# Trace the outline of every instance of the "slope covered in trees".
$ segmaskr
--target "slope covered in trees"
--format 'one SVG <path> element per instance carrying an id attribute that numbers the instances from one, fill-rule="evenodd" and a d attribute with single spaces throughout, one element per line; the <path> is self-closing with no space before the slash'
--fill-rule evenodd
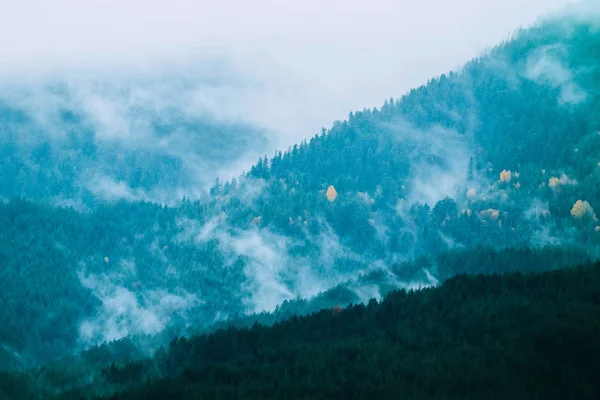
<path id="1" fill-rule="evenodd" d="M 279 398 L 513 398 L 597 398 L 600 388 L 597 376 L 600 371 L 600 346 L 597 339 L 600 329 L 600 264 L 571 269 L 529 274 L 512 273 L 501 275 L 457 275 L 438 287 L 412 291 L 394 291 L 379 303 L 375 300 L 343 309 L 326 309 L 304 317 L 295 317 L 268 327 L 258 324 L 243 329 L 231 328 L 200 336 L 175 340 L 166 348 L 159 350 L 153 358 L 108 366 L 92 381 L 68 364 L 28 375 L 0 374 L 5 394 L 15 399 L 58 394 L 47 379 L 53 378 L 59 383 L 61 375 L 81 380 L 79 389 L 72 380 L 59 399 L 84 398 L 100 394 L 102 399 Z"/>
<path id="2" fill-rule="evenodd" d="M 186 198 L 166 206 L 137 199 L 162 200 L 151 193 L 177 194 L 177 187 L 191 183 L 183 165 L 169 156 L 185 148 L 189 160 L 203 160 L 201 133 L 224 129 L 247 145 L 246 127 L 204 125 L 195 118 L 180 117 L 171 109 L 153 126 L 148 146 L 117 157 L 120 148 L 106 141 L 106 131 L 66 110 L 59 122 L 67 134 L 57 142 L 44 141 L 47 126 L 17 110 L 22 104 L 1 103 L 0 150 L 7 161 L 0 184 L 1 195 L 10 199 L 0 205 L 0 282 L 1 287 L 0 330 L 0 368 L 25 368 L 88 346 L 133 335 L 152 335 L 171 327 L 176 332 L 205 327 L 237 315 L 271 310 L 296 298 L 310 298 L 339 285 L 345 302 L 366 301 L 394 289 L 432 285 L 464 270 L 465 262 L 451 263 L 455 251 L 488 248 L 562 247 L 564 265 L 597 258 L 600 246 L 600 224 L 594 210 L 600 210 L 600 134 L 599 82 L 600 36 L 596 14 L 583 18 L 560 16 L 518 33 L 515 37 L 454 72 L 446 74 L 377 109 L 356 112 L 308 141 L 257 162 L 243 177 L 226 182 L 217 181 L 205 198 Z M 111 179 L 103 181 L 120 202 L 110 202 L 80 183 L 99 183 L 84 172 L 99 170 Z M 61 197 L 85 209 L 56 208 Z M 481 273 L 494 263 L 471 263 L 469 268 Z M 150 124 L 140 124 L 132 137 L 143 137 Z M 41 141 L 18 142 L 27 133 Z M 136 110 L 152 120 L 147 110 Z"/>
<path id="3" fill-rule="evenodd" d="M 227 266 L 228 261 L 219 257 L 219 245 L 192 246 L 178 243 L 172 239 L 180 233 L 180 227 L 174 223 L 176 210 L 151 204 L 122 204 L 118 207 L 102 208 L 91 214 L 80 214 L 72 210 L 58 210 L 25 202 L 11 202 L 0 206 L 2 241 L 5 245 L 0 248 L 0 260 L 3 266 L 0 294 L 2 324 L 0 331 L 4 346 L 0 357 L 2 369 L 25 368 L 41 361 L 49 361 L 83 347 L 132 335 L 153 335 L 167 328 L 166 336 L 207 328 L 218 322 L 217 313 L 227 314 L 229 318 L 236 318 L 246 310 L 245 301 L 256 294 L 243 286 L 243 270 Z M 276 305 L 280 311 L 278 319 L 337 305 L 344 306 L 352 302 L 366 302 L 373 297 L 377 298 L 398 287 L 420 287 L 442 281 L 457 273 L 501 272 L 512 270 L 537 271 L 575 265 L 589 261 L 589 257 L 582 250 L 563 248 L 543 248 L 539 250 L 507 250 L 500 252 L 485 248 L 461 250 L 394 264 L 389 267 L 364 265 L 365 271 L 361 276 L 338 277 L 331 286 L 318 286 L 326 289 L 339 283 L 340 287 L 324 293 L 311 301 L 294 301 Z M 153 231 L 149 236 L 136 238 L 140 231 Z"/>
<path id="4" fill-rule="evenodd" d="M 8 85 L 3 79 L 0 83 L 0 156 L 3 162 L 0 178 L 0 198 L 24 197 L 48 203 L 85 209 L 99 202 L 113 202 L 117 200 L 175 202 L 185 195 L 199 196 L 214 178 L 206 172 L 230 168 L 232 173 L 238 169 L 235 163 L 251 154 L 257 156 L 263 152 L 269 140 L 265 129 L 240 121 L 231 122 L 216 118 L 213 111 L 200 98 L 204 92 L 235 86 L 235 78 L 223 70 L 215 77 L 214 67 L 205 66 L 203 76 L 190 76 L 189 71 L 171 72 L 140 73 L 135 76 L 84 76 L 54 77 L 46 81 L 15 80 Z"/>

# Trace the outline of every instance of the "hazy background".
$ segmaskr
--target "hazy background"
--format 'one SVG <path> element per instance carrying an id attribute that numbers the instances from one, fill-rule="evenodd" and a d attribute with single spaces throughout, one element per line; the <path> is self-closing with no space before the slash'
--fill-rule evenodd
<path id="1" fill-rule="evenodd" d="M 40 82 L 50 79 L 67 80 L 84 105 L 90 104 L 87 94 L 98 80 L 115 91 L 127 83 L 144 89 L 143 103 L 159 111 L 165 102 L 172 108 L 185 108 L 184 113 L 198 112 L 224 122 L 241 122 L 265 131 L 269 140 L 249 149 L 251 154 L 238 155 L 217 173 L 225 178 L 238 174 L 263 154 L 282 149 L 331 125 L 333 120 L 346 118 L 350 111 L 381 105 L 384 99 L 399 96 L 433 76 L 457 67 L 482 51 L 506 38 L 519 27 L 529 25 L 539 17 L 569 4 L 568 0 L 462 0 L 452 1 L 371 0 L 235 1 L 148 0 L 142 1 L 0 0 L 0 84 L 26 84 L 40 88 Z M 183 96 L 181 88 L 160 84 L 166 75 L 187 77 L 193 90 Z M 95 90 L 93 107 L 85 107 L 87 114 L 100 113 L 94 119 L 103 121 L 105 129 L 119 135 L 108 122 L 106 107 L 96 107 L 98 94 Z M 118 102 L 103 93 L 102 101 L 127 107 L 141 98 L 128 95 Z M 120 128 L 125 117 L 119 115 Z M 39 103 L 48 104 L 44 97 Z"/>
<path id="2" fill-rule="evenodd" d="M 494 162 L 467 172 L 478 147 L 495 150 L 493 138 L 531 138 L 558 138 L 563 125 L 543 129 L 520 115 L 539 115 L 537 109 L 555 113 L 552 122 L 570 114 L 561 112 L 594 96 L 593 84 L 582 85 L 590 65 L 584 56 L 572 67 L 564 47 L 530 43 L 517 62 L 506 62 L 502 54 L 485 60 L 486 75 L 501 88 L 532 81 L 546 87 L 501 98 L 499 113 L 482 94 L 484 109 L 472 100 L 469 84 L 459 81 L 453 95 L 466 88 L 465 101 L 440 98 L 433 107 L 453 120 L 450 126 L 417 124 L 405 115 L 372 119 L 363 137 L 347 146 L 342 135 L 323 147 L 334 161 L 339 151 L 347 174 L 322 166 L 299 178 L 294 166 L 269 178 L 240 179 L 238 188 L 203 196 L 216 179 L 236 176 L 265 154 L 270 155 L 316 133 L 352 111 L 374 107 L 464 63 L 541 17 L 565 6 L 568 0 L 410 1 L 339 1 L 255 2 L 129 1 L 0 1 L 0 201 L 7 230 L 9 270 L 28 271 L 11 282 L 7 298 L 28 290 L 33 281 L 40 282 L 39 271 L 64 271 L 69 281 L 59 288 L 75 289 L 80 297 L 94 300 L 89 307 L 70 313 L 70 325 L 59 324 L 61 302 L 50 317 L 37 311 L 43 301 L 26 303 L 32 319 L 53 339 L 56 325 L 86 345 L 137 334 L 156 334 L 175 320 L 174 327 L 208 323 L 238 311 L 253 312 L 272 310 L 285 300 L 311 297 L 345 281 L 360 301 L 381 297 L 384 289 L 430 285 L 444 278 L 428 266 L 401 274 L 389 266 L 425 254 L 435 254 L 479 242 L 453 218 L 465 214 L 489 228 L 481 238 L 490 246 L 521 244 L 521 237 L 536 245 L 570 245 L 579 240 L 576 229 L 563 229 L 576 199 L 588 199 L 595 185 L 573 177 L 568 163 L 554 171 L 540 160 L 523 167 L 523 188 L 515 170 L 513 182 L 499 180 L 501 171 L 515 161 L 499 149 Z M 35 338 L 21 346 L 10 331 L 0 342 L 14 360 L 45 351 Z M 579 156 L 574 165 L 597 165 L 596 156 L 577 149 L 594 148 L 574 142 L 541 152 L 570 161 L 572 145 Z M 46 222 L 47 208 L 7 200 L 20 197 L 76 209 L 79 213 L 56 209 L 59 229 Z M 126 203 L 94 209 L 98 203 L 141 200 L 177 205 L 183 196 L 204 199 L 203 203 L 170 208 Z M 505 119 L 524 120 L 506 133 L 489 120 L 512 111 Z M 340 191 L 339 210 L 324 203 L 325 190 L 331 183 Z M 385 288 L 355 277 L 382 270 Z M 381 165 L 398 165 L 409 164 L 403 175 L 391 173 Z M 472 121 L 488 123 L 476 142 Z M 368 155 L 354 164 L 352 145 Z M 588 232 L 596 231 L 595 213 L 589 211 Z M 68 348 L 67 344 L 49 345 L 56 356 Z M 595 131 L 580 134 L 589 144 L 598 138 Z M 323 156 L 319 149 L 310 154 L 311 162 Z M 36 242 L 39 255 L 27 247 L 35 237 Z M 445 196 L 457 200 L 436 207 Z M 545 189 L 554 178 L 557 182 L 552 193 Z M 530 92 L 545 102 L 531 102 Z M 12 222 L 13 214 L 22 219 L 22 224 Z M 550 210 L 563 210 L 553 217 Z"/>

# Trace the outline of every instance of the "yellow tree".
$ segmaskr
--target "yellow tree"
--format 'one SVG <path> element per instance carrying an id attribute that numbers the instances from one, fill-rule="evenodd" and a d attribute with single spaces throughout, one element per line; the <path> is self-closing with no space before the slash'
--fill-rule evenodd
<path id="1" fill-rule="evenodd" d="M 511 179 L 512 178 L 512 174 L 510 170 L 503 170 L 500 174 L 500 181 L 503 182 L 509 182 Z"/>
<path id="2" fill-rule="evenodd" d="M 327 190 L 326 192 L 326 196 L 329 202 L 333 202 L 336 200 L 337 196 L 337 192 L 333 185 L 330 185 Z"/>
<path id="3" fill-rule="evenodd" d="M 574 218 L 580 219 L 587 215 L 591 216 L 595 221 L 596 217 L 594 211 L 590 204 L 587 201 L 577 200 L 573 206 L 570 213 Z"/>

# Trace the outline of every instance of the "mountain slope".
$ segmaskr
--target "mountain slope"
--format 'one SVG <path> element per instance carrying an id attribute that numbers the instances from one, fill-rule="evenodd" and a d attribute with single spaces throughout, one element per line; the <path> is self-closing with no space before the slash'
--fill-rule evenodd
<path id="1" fill-rule="evenodd" d="M 190 184 L 178 161 L 163 156 L 157 137 L 173 137 L 175 149 L 185 148 L 202 160 L 202 144 L 191 132 L 204 127 L 202 120 L 181 118 L 170 108 L 155 120 L 152 108 L 142 110 L 155 128 L 140 131 L 153 155 L 138 149 L 124 155 L 123 165 L 114 158 L 118 151 L 72 109 L 66 109 L 61 127 L 74 126 L 57 152 L 45 139 L 21 144 L 19 134 L 28 129 L 32 138 L 44 126 L 23 117 L 17 104 L 4 104 L 0 138 L 7 165 L 3 179 L 5 197 L 24 195 L 41 201 L 10 200 L 0 206 L 2 239 L 0 271 L 3 301 L 0 319 L 11 322 L 0 329 L 1 365 L 28 367 L 81 348 L 133 335 L 151 335 L 170 328 L 177 332 L 210 325 L 236 315 L 272 310 L 287 300 L 312 297 L 342 284 L 361 301 L 380 297 L 391 289 L 433 285 L 453 274 L 460 265 L 444 270 L 438 261 L 449 252 L 483 246 L 492 248 L 562 246 L 579 262 L 599 255 L 600 227 L 594 209 L 600 209 L 600 171 L 599 32 L 596 15 L 587 19 L 557 18 L 521 32 L 512 39 L 452 73 L 440 77 L 377 110 L 358 112 L 309 141 L 259 161 L 240 179 L 215 183 L 208 196 L 178 200 L 169 206 L 133 201 L 147 197 L 126 195 L 138 184 L 145 194 L 163 192 L 177 197 L 176 187 Z M 124 201 L 109 202 L 86 188 L 86 196 L 75 190 L 82 182 L 93 183 L 83 171 L 96 171 L 98 162 L 104 166 Z M 64 195 L 74 204 L 85 205 L 85 211 L 55 207 L 52 197 Z M 381 286 L 362 278 L 380 275 Z M 429 263 L 409 262 L 428 255 Z M 225 128 L 235 137 L 238 127 Z M 74 163 L 64 161 L 73 154 Z"/>
<path id="2" fill-rule="evenodd" d="M 142 74 L 138 77 L 84 77 L 55 78 L 51 81 L 0 83 L 0 155 L 4 161 L 0 185 L 0 198 L 23 197 L 52 204 L 85 209 L 99 202 L 112 202 L 120 200 L 172 203 L 184 196 L 198 196 L 212 184 L 217 172 L 229 175 L 239 173 L 239 163 L 262 153 L 268 147 L 269 139 L 266 129 L 241 120 L 227 121 L 217 117 L 204 97 L 214 92 L 230 90 L 237 85 L 233 76 L 217 76 L 208 68 L 204 69 L 205 76 L 195 77 L 188 71 L 166 73 Z"/>
<path id="3" fill-rule="evenodd" d="M 494 231 L 476 221 L 466 229 L 456 228 L 457 212 L 440 204 L 437 224 L 430 227 L 467 246 L 478 240 L 500 245 L 523 242 L 564 241 L 579 242 L 592 239 L 596 220 L 592 210 L 599 206 L 597 183 L 600 178 L 598 153 L 600 142 L 597 59 L 600 38 L 593 26 L 560 21 L 548 23 L 521 33 L 513 40 L 466 65 L 461 72 L 442 76 L 395 102 L 388 102 L 381 109 L 352 114 L 348 121 L 336 124 L 329 133 L 266 163 L 259 163 L 251 172 L 251 176 L 284 181 L 289 190 L 274 189 L 268 201 L 270 207 L 258 210 L 265 224 L 273 223 L 284 230 L 290 216 L 302 215 L 304 205 L 326 200 L 316 192 L 333 185 L 338 193 L 336 216 L 326 213 L 328 221 L 352 248 L 385 245 L 387 253 L 413 254 L 448 247 L 434 233 L 415 230 L 413 225 L 423 225 L 413 207 L 426 203 L 431 209 L 448 195 L 467 214 L 497 210 L 505 231 L 515 229 L 516 233 Z M 590 206 L 587 231 L 573 224 L 570 212 L 577 200 L 587 201 Z M 363 236 L 375 237 L 382 231 L 390 231 L 387 243 L 368 242 Z M 441 230 L 438 219 L 450 216 Z M 503 170 L 511 172 L 502 183 L 500 175 Z M 559 233 L 575 229 L 573 238 Z M 551 215 L 551 222 L 542 220 Z M 403 239 L 410 243 L 402 247 Z"/>
<path id="4" fill-rule="evenodd" d="M 598 379 L 600 348 L 596 339 L 600 331 L 600 264 L 580 268 L 527 275 L 515 274 L 470 277 L 462 275 L 452 278 L 439 287 L 412 292 L 393 292 L 380 303 L 374 300 L 344 309 L 329 309 L 266 327 L 257 324 L 245 329 L 232 328 L 189 339 L 177 339 L 150 359 L 106 367 L 95 381 L 61 395 L 61 399 L 82 398 L 119 389 L 119 394 L 103 396 L 107 399 L 210 398 L 397 398 L 401 396 L 407 398 L 596 398 L 599 392 Z M 31 375 L 0 375 L 5 388 L 12 387 L 11 398 L 29 398 L 28 390 L 34 397 L 50 389 L 50 383 L 35 373 Z M 77 371 L 65 366 L 44 373 L 60 382 L 61 376 L 82 376 Z"/>

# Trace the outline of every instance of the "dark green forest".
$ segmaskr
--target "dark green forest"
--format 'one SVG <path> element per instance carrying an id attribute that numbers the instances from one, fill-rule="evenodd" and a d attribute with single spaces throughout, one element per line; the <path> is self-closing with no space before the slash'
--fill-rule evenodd
<path id="1" fill-rule="evenodd" d="M 459 273 L 440 286 L 413 291 L 394 291 L 378 302 L 325 309 L 303 317 L 294 316 L 270 327 L 257 323 L 245 328 L 228 327 L 210 334 L 177 339 L 157 351 L 153 358 L 106 365 L 92 383 L 69 362 L 26 375 L 6 373 L 0 375 L 5 396 L 16 399 L 36 398 L 58 392 L 53 386 L 61 383 L 66 390 L 58 399 L 77 399 L 117 390 L 116 394 L 97 397 L 104 399 L 337 398 L 569 398 L 594 399 L 599 395 L 600 348 L 597 339 L 600 329 L 600 264 L 555 271 L 525 274 L 513 273 L 471 276 Z M 78 381 L 83 387 L 73 389 Z"/>
<path id="2" fill-rule="evenodd" d="M 187 118 L 171 108 L 162 116 L 142 108 L 134 118 L 154 121 L 143 147 L 112 141 L 74 103 L 67 85 L 46 88 L 65 104 L 47 127 L 19 103 L 0 102 L 0 391 L 7 398 L 271 398 L 549 398 L 597 398 L 595 380 L 598 289 L 600 246 L 600 80 L 600 31 L 596 19 L 557 15 L 528 28 L 462 66 L 376 108 L 353 112 L 307 140 L 262 158 L 238 178 L 216 181 L 203 193 L 180 192 L 213 179 L 190 168 L 203 160 L 232 160 L 244 150 L 267 140 L 258 127 Z M 224 137 L 216 148 L 205 147 L 206 136 Z M 162 141 L 175 144 L 166 150 L 151 146 Z"/>

